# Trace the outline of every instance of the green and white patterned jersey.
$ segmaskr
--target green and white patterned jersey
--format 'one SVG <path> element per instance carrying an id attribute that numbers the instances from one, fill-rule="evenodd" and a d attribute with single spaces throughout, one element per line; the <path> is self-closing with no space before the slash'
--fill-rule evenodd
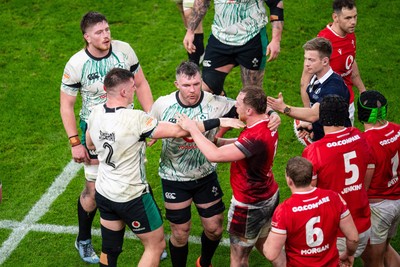
<path id="1" fill-rule="evenodd" d="M 215 13 L 212 28 L 212 34 L 221 42 L 228 45 L 237 46 L 243 45 L 256 36 L 260 31 L 268 23 L 268 19 L 266 15 L 266 10 L 264 4 L 264 0 L 214 0 L 214 5 Z"/>
<path id="2" fill-rule="evenodd" d="M 82 107 L 79 115 L 82 120 L 86 122 L 91 111 L 94 106 L 106 102 L 106 93 L 104 90 L 104 78 L 109 70 L 116 67 L 126 69 L 136 73 L 140 67 L 138 59 L 133 49 L 128 43 L 120 41 L 114 40 L 111 43 L 110 51 L 108 55 L 102 58 L 97 58 L 91 55 L 87 49 L 82 49 L 70 58 L 65 67 L 61 85 L 61 90 L 65 93 L 72 96 L 77 96 L 79 91 L 82 97 Z"/>
<path id="3" fill-rule="evenodd" d="M 145 170 L 145 155 L 146 145 L 145 138 L 149 132 L 153 131 L 158 124 L 157 120 L 142 111 L 128 108 L 106 108 L 105 105 L 97 105 L 92 111 L 88 120 L 88 129 L 92 140 L 95 146 L 99 161 L 100 162 L 96 182 L 96 190 L 103 196 L 115 202 L 127 202 L 142 195 L 143 191 L 148 189 L 148 185 Z"/>
<path id="4" fill-rule="evenodd" d="M 196 143 L 189 137 L 184 138 L 170 138 L 162 139 L 162 148 L 159 166 L 159 174 L 161 178 L 174 181 L 190 181 L 203 178 L 216 170 L 216 164 L 209 162 L 197 147 Z M 156 100 L 152 107 L 151 115 L 160 121 L 176 122 L 175 114 L 180 113 L 186 114 L 190 118 L 199 121 L 215 118 L 220 118 L 229 112 L 235 104 L 235 101 L 221 96 L 217 96 L 206 92 L 202 92 L 202 96 L 198 104 L 194 106 L 184 106 L 178 99 L 179 90 L 166 96 L 162 96 Z M 208 139 L 213 141 L 217 129 L 212 129 L 204 134 Z"/>

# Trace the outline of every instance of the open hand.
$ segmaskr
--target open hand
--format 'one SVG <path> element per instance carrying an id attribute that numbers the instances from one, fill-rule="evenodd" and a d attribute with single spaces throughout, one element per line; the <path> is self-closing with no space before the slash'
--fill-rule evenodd
<path id="1" fill-rule="evenodd" d="M 269 96 L 267 98 L 267 105 L 272 109 L 276 111 L 283 112 L 283 111 L 286 106 L 286 104 L 284 102 L 282 93 L 280 92 L 278 96 L 278 98 L 274 98 Z"/>

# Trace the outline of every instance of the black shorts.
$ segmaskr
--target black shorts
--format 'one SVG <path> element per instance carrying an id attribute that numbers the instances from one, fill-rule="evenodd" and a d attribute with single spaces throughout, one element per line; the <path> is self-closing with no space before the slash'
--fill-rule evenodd
<path id="1" fill-rule="evenodd" d="M 183 202 L 189 199 L 193 199 L 193 202 L 197 204 L 203 204 L 212 202 L 219 199 L 223 197 L 223 193 L 219 183 L 218 178 L 216 172 L 214 172 L 203 178 L 191 181 L 185 182 L 172 181 L 161 178 L 163 191 L 164 201 L 168 203 L 178 203 Z"/>
<path id="2" fill-rule="evenodd" d="M 266 62 L 266 49 L 268 42 L 265 27 L 255 37 L 242 46 L 237 46 L 227 45 L 221 42 L 211 34 L 208 41 L 203 62 L 203 73 L 209 69 L 215 69 L 227 65 L 232 64 L 236 66 L 240 65 L 250 70 L 264 70 Z"/>
<path id="3" fill-rule="evenodd" d="M 146 193 L 130 201 L 122 203 L 112 201 L 99 194 L 96 190 L 95 199 L 100 213 L 100 217 L 106 220 L 114 221 L 115 220 L 121 220 L 125 222 L 134 234 L 140 234 L 150 232 L 155 230 L 162 226 L 162 218 L 158 207 L 151 193 Z"/>

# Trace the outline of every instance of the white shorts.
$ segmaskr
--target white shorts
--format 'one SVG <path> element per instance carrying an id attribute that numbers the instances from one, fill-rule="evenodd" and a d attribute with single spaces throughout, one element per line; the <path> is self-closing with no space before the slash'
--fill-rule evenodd
<path id="1" fill-rule="evenodd" d="M 176 4 L 182 4 L 184 10 L 193 8 L 194 2 L 194 0 L 174 0 Z"/>
<path id="2" fill-rule="evenodd" d="M 231 204 L 228 213 L 228 219 L 227 230 L 230 235 L 230 240 L 231 244 L 237 244 L 242 247 L 253 247 L 259 238 L 267 237 L 270 229 L 271 219 L 274 211 L 279 203 L 279 190 L 272 197 L 267 200 L 252 204 L 247 204 L 239 202 L 232 195 Z"/>
<path id="3" fill-rule="evenodd" d="M 369 229 L 362 233 L 359 233 L 359 243 L 356 252 L 355 251 L 354 257 L 358 257 L 362 254 L 366 247 L 370 238 L 371 232 L 371 226 Z M 338 237 L 337 240 L 337 248 L 339 252 L 339 255 L 345 252 L 346 248 L 346 238 L 344 237 Z"/>
<path id="4" fill-rule="evenodd" d="M 354 121 L 355 117 L 354 119 L 355 113 L 355 107 L 354 102 L 353 102 L 349 104 L 349 118 L 351 122 L 352 126 L 354 126 Z"/>
<path id="5" fill-rule="evenodd" d="M 380 202 L 376 203 L 370 203 L 371 216 L 371 220 L 372 228 L 370 242 L 372 245 L 377 244 L 381 244 L 385 242 L 388 238 L 392 238 L 396 235 L 397 229 L 400 223 L 400 199 L 396 200 L 384 200 Z"/>
<path id="6" fill-rule="evenodd" d="M 97 178 L 98 172 L 98 165 L 92 165 L 84 164 L 84 171 L 86 180 L 91 182 L 95 182 Z"/>

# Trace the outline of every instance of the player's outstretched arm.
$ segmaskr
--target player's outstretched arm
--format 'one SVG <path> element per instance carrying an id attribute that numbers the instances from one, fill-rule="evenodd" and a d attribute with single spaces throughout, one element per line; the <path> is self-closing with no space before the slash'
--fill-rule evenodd
<path id="1" fill-rule="evenodd" d="M 182 128 L 188 131 L 195 142 L 197 146 L 207 159 L 212 162 L 230 162 L 238 160 L 245 158 L 245 156 L 234 144 L 230 144 L 218 147 L 212 142 L 203 135 L 195 122 L 182 113 L 176 116 L 178 120 L 177 122 Z"/>

